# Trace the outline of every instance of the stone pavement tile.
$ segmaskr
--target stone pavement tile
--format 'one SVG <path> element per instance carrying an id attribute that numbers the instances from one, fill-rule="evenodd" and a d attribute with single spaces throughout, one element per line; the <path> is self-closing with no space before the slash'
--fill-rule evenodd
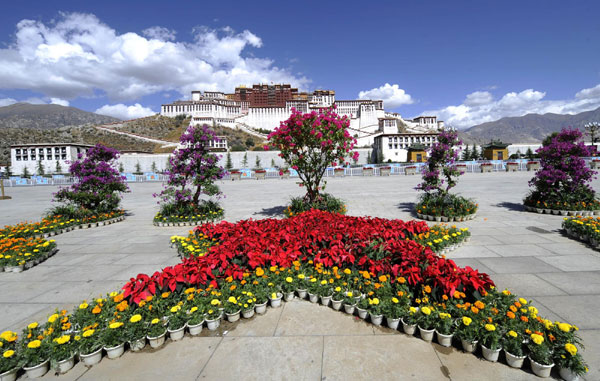
<path id="1" fill-rule="evenodd" d="M 112 264 L 118 261 L 127 257 L 127 254 L 109 254 L 104 253 L 100 254 L 75 255 L 72 255 L 67 258 L 60 264 L 67 266 L 82 266 L 103 265 Z M 50 259 L 60 256 L 56 255 Z"/>
<path id="2" fill-rule="evenodd" d="M 542 247 L 550 251 L 560 255 L 574 255 L 595 253 L 595 251 L 590 247 L 578 241 L 571 239 L 566 238 L 570 241 L 562 243 L 557 242 L 550 244 L 538 244 L 538 246 Z"/>
<path id="3" fill-rule="evenodd" d="M 452 252 L 446 258 L 452 259 L 459 267 L 463 267 L 470 266 L 471 268 L 479 270 L 479 272 L 486 273 L 490 275 L 494 273 L 491 269 L 486 266 L 477 259 L 469 258 L 458 258 L 456 259 L 452 258 Z"/>
<path id="4" fill-rule="evenodd" d="M 556 268 L 535 257 L 507 257 L 503 258 L 480 258 L 479 261 L 490 269 L 495 273 L 523 273 L 523 271 L 530 271 L 535 273 L 546 272 L 556 272 L 561 271 Z M 539 258 L 543 259 L 545 258 L 541 257 Z"/>
<path id="5" fill-rule="evenodd" d="M 133 276 L 134 278 L 139 274 L 144 274 L 151 275 L 157 271 L 161 271 L 165 267 L 176 264 L 180 261 L 174 260 L 169 264 L 161 263 L 163 264 L 135 265 L 122 265 L 119 270 L 109 274 L 107 279 L 114 280 L 129 281 Z"/>
<path id="6" fill-rule="evenodd" d="M 577 325 L 581 329 L 600 329 L 600 295 L 586 295 L 584 296 L 544 296 L 536 297 L 537 300 L 549 309 L 565 319 L 568 323 Z"/>
<path id="7" fill-rule="evenodd" d="M 530 256 L 551 256 L 555 254 L 543 248 L 538 245 L 532 244 L 504 244 L 502 245 L 490 245 L 486 246 L 490 250 L 495 253 L 503 257 Z"/>
<path id="8" fill-rule="evenodd" d="M 558 314 L 557 312 L 550 309 L 534 298 L 526 294 L 521 295 L 517 296 L 522 297 L 530 302 L 530 304 L 538 309 L 539 316 L 546 319 L 553 321 L 568 321 L 564 317 Z"/>
<path id="9" fill-rule="evenodd" d="M 170 241 L 167 239 L 161 242 L 155 243 L 133 244 L 129 244 L 118 251 L 118 253 L 127 254 L 142 254 L 146 255 L 153 254 L 158 254 L 171 253 L 176 254 L 176 251 L 170 248 Z"/>
<path id="10" fill-rule="evenodd" d="M 222 322 L 223 330 L 227 331 L 226 336 L 229 337 L 241 337 L 274 336 L 279 321 L 285 307 L 290 302 L 284 302 L 282 307 L 276 308 L 267 308 L 267 312 L 262 315 L 255 314 L 253 318 L 247 319 L 241 318 L 238 322 L 232 323 Z"/>
<path id="11" fill-rule="evenodd" d="M 14 328 L 14 325 L 27 318 L 43 311 L 47 311 L 51 312 L 52 304 L 38 304 L 16 303 L 0 303 L 0 331 L 7 329 L 13 329 L 19 332 L 25 327 Z"/>
<path id="12" fill-rule="evenodd" d="M 45 279 L 51 280 L 62 279 L 69 281 L 94 281 L 108 279 L 110 275 L 122 270 L 122 266 L 109 264 L 101 265 L 87 266 L 83 265 L 73 266 L 46 266 L 54 270 L 45 276 Z M 43 263 L 33 268 L 41 267 L 45 267 L 44 263 Z"/>
<path id="13" fill-rule="evenodd" d="M 297 336 L 295 337 L 229 337 L 223 338 L 199 376 L 198 380 L 295 380 L 321 380 L 321 375 L 323 351 L 323 337 L 317 336 Z"/>
<path id="14" fill-rule="evenodd" d="M 579 255 L 568 255 L 560 256 L 558 255 L 544 258 L 543 256 L 539 259 L 563 271 L 600 271 L 600 257 L 592 254 L 581 254 Z"/>
<path id="15" fill-rule="evenodd" d="M 144 264 L 160 264 L 166 261 L 173 260 L 179 260 L 179 259 L 175 250 L 171 250 L 161 254 L 132 254 L 126 255 L 121 259 L 113 263 L 119 265 Z"/>
<path id="16" fill-rule="evenodd" d="M 583 341 L 585 348 L 581 353 L 588 364 L 589 372 L 584 376 L 585 380 L 591 381 L 594 380 L 600 380 L 600 361 L 597 360 L 600 359 L 600 330 L 580 330 L 579 333 Z"/>
<path id="17" fill-rule="evenodd" d="M 472 234 L 471 237 L 469 244 L 470 246 L 487 245 L 496 245 L 503 244 L 498 240 L 490 235 L 479 235 L 479 233 L 475 234 Z"/>
<path id="18" fill-rule="evenodd" d="M 529 244 L 548 243 L 553 242 L 543 236 L 533 233 L 529 233 L 527 234 L 517 234 L 507 235 L 509 234 L 499 235 L 495 236 L 498 240 L 505 244 Z M 525 229 L 523 232 L 524 233 L 528 232 Z"/>
<path id="19" fill-rule="evenodd" d="M 492 279 L 496 285 L 500 290 L 507 289 L 513 293 L 518 295 L 543 296 L 550 296 L 567 295 L 564 291 L 554 286 L 550 283 L 533 274 L 493 274 Z"/>
<path id="20" fill-rule="evenodd" d="M 464 352 L 455 348 L 446 348 L 433 343 L 433 345 L 445 370 L 445 375 L 452 380 L 504 380 L 508 381 L 517 380 L 539 380 L 525 365 L 523 369 L 514 369 L 500 362 L 492 363 L 478 356 Z"/>
<path id="21" fill-rule="evenodd" d="M 407 379 L 422 380 L 446 380 L 441 365 L 431 345 L 419 339 L 402 335 L 379 335 L 377 336 L 326 336 L 323 355 L 323 361 L 322 380 L 403 380 Z"/>
<path id="22" fill-rule="evenodd" d="M 37 303 L 41 303 L 45 302 L 50 303 L 71 303 L 76 304 L 80 303 L 84 300 L 88 300 L 102 296 L 108 292 L 118 290 L 123 286 L 123 282 L 119 280 L 107 281 L 80 282 L 65 282 L 60 286 L 39 295 L 28 300 L 28 302 Z"/>
<path id="23" fill-rule="evenodd" d="M 0 303 L 15 303 L 26 302 L 39 295 L 54 289 L 62 285 L 62 282 L 56 281 L 43 281 L 37 282 L 33 281 L 31 282 L 26 282 L 22 284 L 17 284 L 12 282 L 0 283 L 0 299 Z"/>
<path id="24" fill-rule="evenodd" d="M 156 350 L 150 349 L 148 345 L 143 351 L 135 353 L 129 351 L 119 358 L 112 360 L 104 357 L 100 363 L 90 368 L 79 380 L 131 381 L 168 380 L 176 380 L 189 381 L 196 380 L 203 368 L 214 353 L 222 339 L 205 337 L 201 338 L 188 336 L 180 341 L 174 342 L 168 340 L 164 346 Z M 78 364 L 77 367 L 85 368 L 84 364 Z M 229 360 L 234 359 L 230 356 Z"/>
<path id="25" fill-rule="evenodd" d="M 458 249 L 453 251 L 446 255 L 449 258 L 471 258 L 494 257 L 499 257 L 499 255 L 486 247 L 482 246 L 471 245 L 471 243 L 467 243 L 469 244 L 463 246 Z"/>
<path id="26" fill-rule="evenodd" d="M 553 242 L 563 244 L 568 244 L 573 243 L 578 241 L 561 234 L 560 230 L 556 229 L 553 233 L 554 234 L 548 234 L 544 236 L 549 239 Z M 545 244 L 541 244 L 539 245 L 543 245 Z M 564 253 L 559 253 L 562 254 Z"/>
<path id="27" fill-rule="evenodd" d="M 318 304 L 314 304 L 307 301 L 296 301 L 286 302 L 274 336 L 326 335 L 374 335 L 372 325 L 357 317 L 346 314 Z"/>
<path id="28" fill-rule="evenodd" d="M 583 271 L 581 272 L 571 272 L 547 273 L 539 274 L 538 276 L 543 279 L 570 294 L 575 295 L 585 295 L 600 294 L 600 271 Z"/>

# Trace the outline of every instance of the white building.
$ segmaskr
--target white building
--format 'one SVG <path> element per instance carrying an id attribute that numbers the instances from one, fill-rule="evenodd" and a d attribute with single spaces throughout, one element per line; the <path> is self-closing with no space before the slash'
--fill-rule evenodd
<path id="1" fill-rule="evenodd" d="M 11 145 L 11 172 L 16 175 L 20 175 L 24 173 L 25 167 L 30 175 L 35 175 L 38 171 L 38 167 L 41 163 L 45 174 L 57 173 L 57 163 L 60 167 L 62 173 L 67 173 L 69 168 L 70 162 L 76 160 L 80 153 L 85 154 L 89 148 L 93 145 L 66 143 L 38 143 L 34 144 Z"/>
<path id="2" fill-rule="evenodd" d="M 437 140 L 438 133 L 401 133 L 398 132 L 394 133 L 383 133 L 375 137 L 374 148 L 376 156 L 381 150 L 383 161 L 404 162 L 408 161 L 409 147 L 422 146 L 426 149 L 430 148 Z"/>

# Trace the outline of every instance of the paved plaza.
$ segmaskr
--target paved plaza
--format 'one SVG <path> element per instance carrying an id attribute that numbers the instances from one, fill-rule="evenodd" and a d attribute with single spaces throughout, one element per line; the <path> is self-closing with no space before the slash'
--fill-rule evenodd
<path id="1" fill-rule="evenodd" d="M 80 364 L 58 380 L 152 380 L 156 379 L 191 380 L 233 379 L 344 380 L 354 379 L 483 380 L 507 380 L 538 379 L 528 370 L 514 370 L 503 364 L 489 362 L 454 348 L 445 348 L 384 328 L 379 328 L 340 312 L 304 301 L 294 300 L 277 309 L 270 308 L 266 315 L 232 324 L 224 323 L 219 331 L 204 331 L 201 338 L 186 338 L 155 351 L 147 349 L 140 353 L 128 352 L 117 360 L 103 359 L 101 363 L 89 369 Z M 544 318 L 569 322 L 578 326 L 586 348 L 584 356 L 591 365 L 587 380 L 600 380 L 600 253 L 560 233 L 561 216 L 526 213 L 521 206 L 532 172 L 464 174 L 455 190 L 463 195 L 475 198 L 480 207 L 476 220 L 457 224 L 470 227 L 472 240 L 448 256 L 462 266 L 471 266 L 489 274 L 499 288 L 505 288 L 533 302 Z M 118 289 L 128 280 L 140 273 L 150 273 L 180 261 L 170 246 L 169 236 L 187 234 L 187 228 L 159 228 L 151 224 L 158 207 L 151 194 L 161 190 L 159 183 L 130 183 L 132 192 L 125 195 L 123 205 L 129 215 L 123 222 L 93 229 L 72 231 L 55 237 L 59 250 L 58 254 L 22 273 L 0 273 L 0 330 L 11 329 L 20 332 L 30 321 L 43 320 L 57 308 L 70 309 L 81 301 Z M 421 179 L 417 176 L 329 178 L 326 191 L 346 200 L 349 215 L 409 219 L 418 193 L 413 189 Z M 292 180 L 224 182 L 220 186 L 226 197 L 221 201 L 228 221 L 253 218 L 279 217 L 290 197 L 302 195 L 302 189 Z M 37 220 L 49 207 L 54 187 L 6 188 L 12 200 L 0 201 L 0 225 Z M 594 180 L 593 187 L 600 191 L 600 181 Z M 49 373 L 45 379 L 55 379 Z"/>

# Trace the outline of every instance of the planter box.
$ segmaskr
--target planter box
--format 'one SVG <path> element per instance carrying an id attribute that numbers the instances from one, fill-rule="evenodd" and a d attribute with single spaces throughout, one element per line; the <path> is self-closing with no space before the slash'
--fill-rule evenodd
<path id="1" fill-rule="evenodd" d="M 510 162 L 506 164 L 506 171 L 509 172 L 516 172 L 518 169 L 518 163 L 510 163 Z"/>
<path id="2" fill-rule="evenodd" d="M 239 180 L 241 180 L 241 172 L 231 172 L 230 175 L 232 181 Z"/>
<path id="3" fill-rule="evenodd" d="M 412 166 L 407 166 L 409 167 L 405 167 L 405 175 L 415 175 L 416 173 L 416 167 Z"/>
<path id="4" fill-rule="evenodd" d="M 527 170 L 527 171 L 531 171 L 533 170 L 535 171 L 540 169 L 540 163 L 538 162 L 529 162 L 526 164 Z"/>
<path id="5" fill-rule="evenodd" d="M 492 172 L 493 166 L 490 164 L 485 164 L 487 165 L 482 164 L 480 167 L 482 173 L 488 172 Z"/>
<path id="6" fill-rule="evenodd" d="M 290 172 L 288 171 L 284 171 L 286 172 L 280 172 L 280 177 L 283 179 L 289 179 L 290 177 Z"/>
<path id="7" fill-rule="evenodd" d="M 344 171 L 345 173 L 344 169 L 334 169 L 334 177 L 343 177 L 344 175 Z"/>
<path id="8" fill-rule="evenodd" d="M 365 167 L 367 168 L 363 168 L 362 171 L 363 176 L 373 176 L 373 172 L 374 172 L 372 167 Z"/>
<path id="9" fill-rule="evenodd" d="M 379 168 L 380 174 L 380 176 L 390 176 L 391 172 L 391 167 L 381 167 Z"/>
<path id="10" fill-rule="evenodd" d="M 266 175 L 266 171 L 255 171 L 255 176 L 257 180 L 261 179 L 265 179 Z"/>
<path id="11" fill-rule="evenodd" d="M 459 164 L 457 165 L 456 166 L 456 170 L 460 171 L 461 172 L 466 173 L 467 171 L 467 166 L 464 164 Z"/>
<path id="12" fill-rule="evenodd" d="M 600 169 L 600 160 L 592 160 L 590 163 L 591 170 L 592 169 Z"/>

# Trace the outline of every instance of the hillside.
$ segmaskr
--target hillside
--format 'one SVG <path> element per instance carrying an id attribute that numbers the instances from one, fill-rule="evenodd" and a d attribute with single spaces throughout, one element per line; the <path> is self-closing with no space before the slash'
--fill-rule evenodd
<path id="1" fill-rule="evenodd" d="M 111 117 L 81 110 L 73 107 L 68 107 L 52 104 L 39 104 L 17 103 L 4 107 L 0 107 L 0 128 L 12 128 L 17 129 L 21 128 L 46 130 L 69 126 L 93 125 L 118 121 L 118 119 Z"/>
<path id="2" fill-rule="evenodd" d="M 511 143 L 540 143 L 545 137 L 553 132 L 559 131 L 565 127 L 572 127 L 584 131 L 584 124 L 591 122 L 600 122 L 600 108 L 597 109 L 573 115 L 548 113 L 543 115 L 537 114 L 530 114 L 520 117 L 506 117 L 493 122 L 489 122 L 474 126 L 460 132 L 459 135 L 466 143 L 486 143 L 493 139 L 498 139 L 504 142 Z"/>

